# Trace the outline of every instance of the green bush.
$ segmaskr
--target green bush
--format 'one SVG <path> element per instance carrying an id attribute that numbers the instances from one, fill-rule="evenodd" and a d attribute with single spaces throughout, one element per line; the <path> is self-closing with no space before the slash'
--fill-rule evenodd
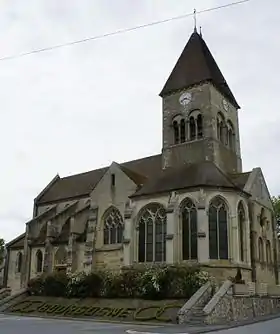
<path id="1" fill-rule="evenodd" d="M 178 266 L 158 265 L 156 266 L 141 266 L 137 268 L 133 268 L 119 273 L 106 271 L 86 273 L 82 272 L 67 275 L 62 273 L 54 273 L 47 276 L 43 275 L 30 281 L 28 287 L 30 294 L 60 297 L 66 296 L 70 298 L 102 297 L 105 298 L 136 298 L 149 299 L 184 298 L 186 299 L 191 297 L 195 291 L 209 279 L 207 273 L 201 271 L 199 267 L 187 266 Z"/>
<path id="2" fill-rule="evenodd" d="M 68 280 L 69 280 L 66 274 L 62 272 L 55 272 L 51 274 L 46 276 L 44 280 L 44 295 L 49 296 L 59 297 L 63 297 L 67 296 L 67 290 Z"/>
<path id="3" fill-rule="evenodd" d="M 45 283 L 45 279 L 44 275 L 41 275 L 41 276 L 31 279 L 28 284 L 28 293 L 31 295 L 44 295 Z"/>

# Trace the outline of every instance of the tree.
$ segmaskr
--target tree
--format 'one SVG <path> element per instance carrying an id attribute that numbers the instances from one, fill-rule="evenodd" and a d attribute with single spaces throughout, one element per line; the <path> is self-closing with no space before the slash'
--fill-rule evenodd
<path id="1" fill-rule="evenodd" d="M 280 236 L 280 196 L 278 195 L 277 197 L 273 196 L 272 198 L 272 202 L 274 210 L 274 212 L 276 220 L 276 227 L 278 236 Z"/>

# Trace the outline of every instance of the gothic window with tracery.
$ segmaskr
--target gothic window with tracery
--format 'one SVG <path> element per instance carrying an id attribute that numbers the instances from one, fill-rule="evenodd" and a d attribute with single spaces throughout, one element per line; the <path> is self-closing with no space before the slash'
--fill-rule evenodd
<path id="1" fill-rule="evenodd" d="M 19 273 L 21 272 L 22 268 L 22 263 L 23 257 L 22 252 L 18 252 L 17 256 L 16 267 L 16 272 Z"/>
<path id="2" fill-rule="evenodd" d="M 138 220 L 139 232 L 138 257 L 139 262 L 164 262 L 166 259 L 166 230 L 167 218 L 165 210 L 160 204 L 154 203 L 146 206 L 142 211 Z"/>
<path id="3" fill-rule="evenodd" d="M 192 200 L 188 198 L 184 200 L 181 211 L 182 227 L 182 250 L 183 260 L 197 259 L 197 210 Z"/>
<path id="4" fill-rule="evenodd" d="M 122 243 L 123 239 L 123 233 L 124 225 L 123 220 L 121 214 L 118 209 L 117 209 L 113 207 L 106 211 L 103 219 L 104 223 L 104 227 L 103 231 L 104 235 L 104 244 L 117 244 Z"/>
<path id="5" fill-rule="evenodd" d="M 245 259 L 244 249 L 245 243 L 245 211 L 242 203 L 240 202 L 238 206 L 238 226 L 239 238 L 239 242 L 240 260 L 243 262 Z"/>
<path id="6" fill-rule="evenodd" d="M 215 197 L 210 203 L 209 208 L 209 253 L 210 259 L 228 259 L 228 212 L 227 207 L 223 199 L 219 197 Z"/>
<path id="7" fill-rule="evenodd" d="M 36 254 L 36 272 L 42 272 L 43 266 L 43 255 L 41 250 L 38 250 Z"/>

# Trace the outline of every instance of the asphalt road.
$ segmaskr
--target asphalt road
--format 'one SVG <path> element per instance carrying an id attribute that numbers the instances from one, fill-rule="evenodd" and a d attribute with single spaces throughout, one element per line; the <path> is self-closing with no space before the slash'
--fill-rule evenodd
<path id="1" fill-rule="evenodd" d="M 56 334 L 61 334 L 65 333 L 70 334 L 85 334 L 89 333 L 93 334 L 97 333 L 102 334 L 125 334 L 123 333 L 132 334 L 155 333 L 159 334 L 163 333 L 184 334 L 188 333 L 191 334 L 192 330 L 178 326 L 169 326 L 165 327 L 159 326 L 145 326 L 130 324 L 111 323 L 97 322 L 50 319 L 42 318 L 24 317 L 5 315 L 1 314 L 0 317 L 0 333 L 7 334 Z M 280 334 L 280 318 L 278 318 L 273 320 L 255 323 L 251 325 L 224 330 L 212 332 L 214 334 Z"/>

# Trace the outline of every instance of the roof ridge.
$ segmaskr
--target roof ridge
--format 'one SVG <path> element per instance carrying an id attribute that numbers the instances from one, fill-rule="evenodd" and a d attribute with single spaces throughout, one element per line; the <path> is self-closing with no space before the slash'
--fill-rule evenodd
<path id="1" fill-rule="evenodd" d="M 103 169 L 108 169 L 110 166 L 107 165 L 102 167 L 90 170 L 86 172 L 72 174 L 62 177 L 60 177 L 60 180 L 64 180 L 68 178 L 77 176 L 78 175 L 85 175 L 94 171 L 101 171 Z M 161 153 L 153 155 L 152 155 L 141 158 L 136 159 L 132 160 L 128 160 L 123 162 L 115 162 L 120 165 L 127 164 L 142 160 L 149 159 L 154 157 L 161 156 Z"/>
<path id="2" fill-rule="evenodd" d="M 105 167 L 101 167 L 96 169 L 90 170 L 86 172 L 79 173 L 73 174 L 66 176 L 60 178 L 60 180 L 64 180 L 68 178 L 74 177 L 80 175 L 85 175 L 90 173 L 94 171 L 100 171 L 104 169 L 104 170 L 109 168 L 109 166 L 103 166 Z"/>

